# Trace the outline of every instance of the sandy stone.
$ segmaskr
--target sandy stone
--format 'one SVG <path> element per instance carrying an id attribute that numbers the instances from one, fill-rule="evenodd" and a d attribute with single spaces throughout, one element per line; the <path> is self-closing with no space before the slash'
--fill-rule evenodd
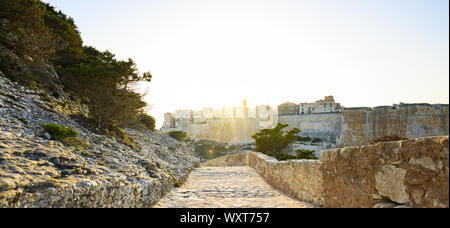
<path id="1" fill-rule="evenodd" d="M 392 165 L 386 165 L 382 167 L 382 170 L 375 175 L 376 183 L 376 188 L 380 195 L 387 197 L 393 201 L 401 204 L 409 201 L 409 197 L 406 191 L 406 187 L 404 183 L 405 183 L 406 169 L 398 168 Z"/>
<path id="2" fill-rule="evenodd" d="M 427 156 L 425 156 L 418 159 L 414 157 L 410 159 L 409 163 L 414 165 L 418 165 L 431 170 L 436 171 L 437 171 L 436 165 L 434 161 L 429 157 Z"/>

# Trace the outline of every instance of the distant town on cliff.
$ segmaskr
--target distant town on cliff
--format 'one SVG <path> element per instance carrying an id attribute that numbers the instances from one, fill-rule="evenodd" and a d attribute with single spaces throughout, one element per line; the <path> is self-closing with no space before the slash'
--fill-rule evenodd
<path id="1" fill-rule="evenodd" d="M 259 105 L 253 108 L 248 107 L 245 99 L 240 106 L 224 107 L 220 110 L 215 110 L 211 108 L 204 108 L 198 111 L 190 110 L 177 110 L 173 113 L 166 113 L 161 131 L 165 132 L 176 131 L 185 131 L 191 138 L 214 140 L 214 141 L 240 143 L 251 141 L 254 134 L 260 130 L 273 128 L 279 123 L 288 124 L 290 128 L 296 127 L 300 129 L 302 136 L 318 138 L 329 143 L 328 147 L 361 145 L 377 138 L 389 135 L 397 135 L 407 138 L 421 137 L 437 135 L 445 135 L 448 130 L 448 104 L 433 104 L 417 103 L 411 104 L 401 103 L 390 106 L 366 107 L 345 107 L 335 101 L 334 96 L 325 96 L 324 98 L 310 103 L 306 102 L 300 103 L 285 102 L 274 108 L 268 105 Z"/>

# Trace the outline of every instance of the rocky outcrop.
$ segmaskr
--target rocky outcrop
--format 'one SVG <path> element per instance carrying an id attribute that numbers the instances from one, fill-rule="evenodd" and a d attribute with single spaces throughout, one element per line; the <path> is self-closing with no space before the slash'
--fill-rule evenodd
<path id="1" fill-rule="evenodd" d="M 166 135 L 156 132 L 142 132 L 130 129 L 125 129 L 140 149 L 133 149 L 108 136 L 96 134 L 78 124 L 70 115 L 87 113 L 86 107 L 68 96 L 52 97 L 42 91 L 29 89 L 12 82 L 0 72 L 0 207 L 151 207 L 175 185 L 181 185 L 187 178 L 191 170 L 199 164 L 199 159 L 195 156 L 192 148 L 180 143 Z M 86 146 L 66 146 L 57 141 L 50 140 L 43 130 L 41 125 L 50 122 L 75 129 Z"/>

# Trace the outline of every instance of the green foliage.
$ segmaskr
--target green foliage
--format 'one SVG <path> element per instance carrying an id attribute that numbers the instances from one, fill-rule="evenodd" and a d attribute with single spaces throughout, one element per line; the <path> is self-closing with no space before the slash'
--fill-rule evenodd
<path id="1" fill-rule="evenodd" d="M 181 142 L 184 141 L 187 136 L 188 135 L 184 132 L 182 131 L 172 131 L 168 133 L 170 137 L 171 137 Z"/>
<path id="2" fill-rule="evenodd" d="M 92 146 L 88 143 L 87 143 L 81 139 L 77 137 L 68 137 L 61 140 L 61 141 L 64 145 L 68 146 L 72 146 L 79 151 L 83 153 L 84 152 L 89 149 L 92 149 Z"/>
<path id="3" fill-rule="evenodd" d="M 155 129 L 156 120 L 151 116 L 147 114 L 144 113 L 139 116 L 140 120 L 140 124 L 141 122 L 148 130 L 152 131 L 156 130 Z"/>
<path id="4" fill-rule="evenodd" d="M 51 54 L 53 50 L 50 43 L 50 30 L 45 26 L 43 18 L 45 13 L 45 7 L 40 1 L 32 0 L 0 0 L 0 16 L 9 20 L 9 27 L 14 34 L 16 39 L 12 43 L 8 43 L 7 46 L 17 53 L 23 55 L 28 55 L 34 58 L 40 56 L 45 56 Z"/>
<path id="5" fill-rule="evenodd" d="M 48 132 L 52 137 L 52 139 L 57 140 L 61 140 L 65 139 L 69 137 L 76 137 L 78 136 L 78 132 L 73 129 L 73 128 L 65 126 L 61 126 L 55 123 L 50 123 L 43 125 L 44 131 Z"/>
<path id="6" fill-rule="evenodd" d="M 106 167 L 106 163 L 104 161 L 100 160 L 98 160 L 97 163 L 98 165 Z"/>
<path id="7" fill-rule="evenodd" d="M 298 137 L 298 141 L 303 142 L 311 141 L 312 139 L 310 137 L 306 136 L 307 137 L 299 136 Z"/>
<path id="8" fill-rule="evenodd" d="M 6 32 L 3 31 L 5 26 L 0 26 L 0 43 L 13 53 L 11 59 L 0 58 L 0 66 L 5 74 L 13 80 L 29 86 L 41 86 L 52 94 L 59 90 L 56 85 L 60 81 L 55 81 L 43 67 L 42 62 L 54 65 L 61 81 L 64 85 L 64 89 L 72 92 L 82 98 L 89 107 L 89 117 L 95 120 L 98 128 L 113 135 L 119 140 L 130 146 L 134 145 L 131 138 L 118 129 L 129 127 L 141 126 L 154 131 L 155 120 L 150 116 L 143 113 L 147 103 L 143 101 L 143 95 L 133 90 L 133 84 L 142 81 L 151 82 L 152 76 L 148 71 L 140 75 L 137 69 L 136 64 L 131 58 L 125 61 L 116 59 L 114 54 L 108 51 L 101 52 L 93 47 L 84 46 L 79 32 L 74 20 L 52 6 L 39 0 L 0 0 L 0 18 L 6 18 Z M 28 59 L 29 62 L 19 64 L 17 63 Z M 2 36 L 7 33 L 8 39 Z M 32 61 L 27 57 L 32 57 Z M 48 100 L 48 96 L 43 97 Z"/>
<path id="9" fill-rule="evenodd" d="M 313 150 L 309 150 L 299 149 L 300 150 L 296 150 L 296 156 L 297 158 L 295 159 L 318 159 L 315 155 Z"/>
<path id="10" fill-rule="evenodd" d="M 282 156 L 282 151 L 290 145 L 290 144 L 298 139 L 296 134 L 300 133 L 300 131 L 297 127 L 289 131 L 283 131 L 284 127 L 285 128 L 289 126 L 279 123 L 276 127 L 272 129 L 263 129 L 259 132 L 252 136 L 255 141 L 255 146 L 254 151 L 261 152 L 270 156 L 277 158 L 278 156 Z"/>
<path id="11" fill-rule="evenodd" d="M 319 159 L 315 156 L 314 151 L 310 150 L 309 150 L 300 149 L 296 151 L 296 155 L 282 154 L 283 153 L 277 154 L 276 154 L 275 158 L 280 161 L 288 160 L 292 160 L 311 159 L 315 159 L 313 160 Z"/>
<path id="12" fill-rule="evenodd" d="M 139 75 L 134 62 L 130 59 L 127 61 L 120 61 L 116 60 L 114 54 L 107 51 L 101 52 L 92 47 L 84 47 L 82 57 L 77 64 L 60 70 L 60 74 L 65 75 L 62 79 L 67 88 L 77 93 L 86 98 L 92 116 L 97 122 L 99 128 L 106 128 L 111 126 L 128 127 L 140 121 L 139 117 L 147 105 L 143 100 L 143 95 L 133 91 L 129 85 L 139 81 L 151 82 L 151 73 L 146 73 Z M 147 124 L 149 119 L 147 118 Z"/>
<path id="13" fill-rule="evenodd" d="M 134 141 L 131 136 L 127 134 L 125 130 L 117 126 L 109 126 L 109 128 L 107 130 L 109 134 L 113 136 L 120 142 L 134 149 L 140 149 L 139 147 L 135 145 Z"/>
<path id="14" fill-rule="evenodd" d="M 323 141 L 319 138 L 313 138 L 312 141 L 312 143 L 316 143 L 321 142 Z"/>
<path id="15" fill-rule="evenodd" d="M 0 17 L 8 19 L 9 23 L 9 28 L 16 38 L 13 42 L 6 45 L 19 55 L 28 55 L 35 59 L 44 59 L 55 58 L 57 53 L 69 48 L 81 48 L 82 41 L 78 30 L 72 18 L 68 17 L 60 11 L 56 11 L 55 8 L 38 0 L 0 0 Z"/>

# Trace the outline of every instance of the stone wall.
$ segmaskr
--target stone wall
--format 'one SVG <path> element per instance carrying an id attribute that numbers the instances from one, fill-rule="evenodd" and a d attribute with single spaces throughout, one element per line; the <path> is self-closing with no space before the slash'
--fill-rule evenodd
<path id="1" fill-rule="evenodd" d="M 319 205 L 323 205 L 322 192 L 322 175 L 320 170 L 321 162 L 317 160 L 302 160 L 280 161 L 260 153 L 249 152 L 247 157 L 249 166 L 253 168 L 269 182 L 274 187 L 289 195 L 301 200 Z"/>
<path id="2" fill-rule="evenodd" d="M 339 149 L 323 151 L 321 157 L 323 164 L 321 168 L 323 173 L 324 207 L 372 207 L 381 202 L 390 202 L 411 207 L 449 207 L 449 146 L 448 137 L 431 137 L 394 142 L 380 143 L 358 147 L 350 147 Z"/>
<path id="3" fill-rule="evenodd" d="M 384 136 L 391 136 L 396 135 L 405 138 L 417 138 L 431 136 L 439 136 L 448 135 L 449 129 L 449 118 L 448 105 L 410 104 L 406 104 L 398 106 L 386 106 L 375 108 L 369 111 L 367 108 L 353 109 L 345 109 L 342 113 L 342 125 L 337 142 L 338 147 L 353 146 L 357 146 L 364 145 Z"/>
<path id="4" fill-rule="evenodd" d="M 244 154 L 237 154 L 220 157 L 201 164 L 205 167 L 230 166 L 243 166 L 247 165 L 253 168 L 271 184 L 271 185 L 287 194 L 297 198 L 301 200 L 319 205 L 323 205 L 322 194 L 322 179 L 320 171 L 321 162 L 316 160 L 305 160 L 283 161 L 278 161 L 273 158 L 257 152 L 248 152 Z"/>
<path id="5" fill-rule="evenodd" d="M 340 126 L 341 128 L 342 113 L 324 113 L 320 114 L 296 115 L 282 115 L 278 117 L 278 122 L 284 124 L 288 124 L 289 128 L 298 127 L 301 131 L 301 135 L 305 136 L 321 138 L 322 140 L 335 143 L 337 138 L 341 131 Z"/>
<path id="6" fill-rule="evenodd" d="M 386 142 L 357 147 L 351 147 L 322 151 L 320 160 L 302 160 L 280 161 L 260 153 L 252 152 L 236 155 L 230 155 L 215 159 L 203 164 L 205 166 L 233 166 L 246 164 L 252 167 L 274 187 L 301 200 L 313 203 L 320 206 L 331 207 L 449 207 L 449 151 L 448 136 L 430 137 L 392 142 Z"/>
<path id="7" fill-rule="evenodd" d="M 233 154 L 225 156 L 218 157 L 218 158 L 207 161 L 201 164 L 202 167 L 221 167 L 240 166 L 246 166 L 248 165 L 247 158 L 247 153 L 242 153 L 238 154 Z"/>

